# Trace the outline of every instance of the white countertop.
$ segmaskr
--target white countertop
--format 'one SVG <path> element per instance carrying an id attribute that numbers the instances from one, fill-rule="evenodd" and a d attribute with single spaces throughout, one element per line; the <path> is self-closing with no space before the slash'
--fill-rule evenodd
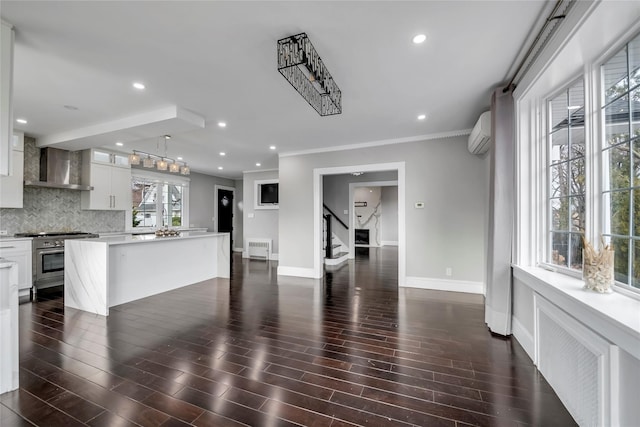
<path id="1" fill-rule="evenodd" d="M 114 236 L 129 235 L 154 234 L 155 229 L 151 228 L 145 229 L 131 229 L 120 231 L 96 232 L 101 237 L 107 237 Z M 204 227 L 194 227 L 190 228 L 172 227 L 172 229 L 180 231 L 191 231 L 189 232 L 201 231 L 206 232 L 208 228 Z"/>
<path id="2" fill-rule="evenodd" d="M 227 235 L 229 233 L 221 233 L 197 231 L 182 231 L 178 236 L 162 237 L 155 236 L 154 234 L 142 234 L 136 235 L 124 234 L 88 239 L 80 239 L 72 240 L 75 242 L 102 242 L 111 245 L 134 244 L 140 243 L 161 242 L 189 239 L 214 237 Z"/>
<path id="3" fill-rule="evenodd" d="M 0 242 L 20 241 L 28 240 L 32 240 L 32 238 L 30 237 L 23 237 L 5 236 L 0 236 Z"/>

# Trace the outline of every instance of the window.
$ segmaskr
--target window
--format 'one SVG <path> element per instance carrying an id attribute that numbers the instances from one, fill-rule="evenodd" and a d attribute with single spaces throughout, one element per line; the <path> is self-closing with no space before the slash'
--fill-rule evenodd
<path id="1" fill-rule="evenodd" d="M 603 235 L 613 243 L 615 254 L 615 277 L 617 281 L 640 289 L 640 35 L 609 59 L 602 67 L 602 97 L 603 143 L 602 147 L 603 183 L 602 201 L 603 205 Z"/>
<path id="2" fill-rule="evenodd" d="M 149 172 L 146 176 L 132 176 L 132 228 L 145 227 L 176 227 L 188 225 L 186 198 L 188 194 L 188 181 L 180 181 L 166 180 L 164 176 L 160 178 L 154 177 Z"/>
<path id="3" fill-rule="evenodd" d="M 581 79 L 548 102 L 548 158 L 547 162 L 548 190 L 548 237 L 546 262 L 573 269 L 582 269 L 582 239 L 585 229 L 585 180 L 584 84 Z"/>

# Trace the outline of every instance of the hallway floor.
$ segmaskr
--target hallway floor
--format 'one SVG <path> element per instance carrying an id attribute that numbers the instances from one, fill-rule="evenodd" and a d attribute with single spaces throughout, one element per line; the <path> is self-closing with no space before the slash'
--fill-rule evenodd
<path id="1" fill-rule="evenodd" d="M 275 263 L 242 259 L 235 255 L 231 280 L 215 279 L 113 308 L 107 318 L 63 307 L 63 296 L 55 292 L 37 303 L 20 305 L 20 389 L 0 396 L 0 425 L 4 427 L 29 425 L 48 426 L 233 426 L 237 425 L 266 426 L 304 425 L 309 426 L 465 426 L 572 426 L 573 420 L 516 340 L 492 336 L 485 327 L 482 297 L 477 295 L 397 288 L 397 248 L 360 249 L 357 258 L 336 271 L 328 272 L 323 281 L 277 276 Z"/>

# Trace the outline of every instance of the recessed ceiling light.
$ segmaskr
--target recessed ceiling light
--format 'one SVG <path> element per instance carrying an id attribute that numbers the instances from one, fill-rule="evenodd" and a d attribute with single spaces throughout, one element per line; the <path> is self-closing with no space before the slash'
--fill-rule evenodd
<path id="1" fill-rule="evenodd" d="M 75 106 L 71 105 L 63 105 L 63 108 L 74 111 L 77 110 L 79 110 L 79 108 Z"/>
<path id="2" fill-rule="evenodd" d="M 219 155 L 222 156 L 226 156 L 226 153 L 224 152 L 220 152 Z"/>
<path id="3" fill-rule="evenodd" d="M 276 148 L 276 146 L 273 146 L 273 145 L 269 147 L 271 150 L 275 150 Z"/>
<path id="4" fill-rule="evenodd" d="M 226 127 L 226 123 L 224 122 L 218 122 L 218 126 L 222 128 Z"/>
<path id="5" fill-rule="evenodd" d="M 139 90 L 143 90 L 145 89 L 145 85 L 143 83 L 139 82 L 134 82 L 133 85 L 134 88 Z"/>
<path id="6" fill-rule="evenodd" d="M 413 43 L 418 44 L 419 44 L 423 43 L 426 39 L 426 35 L 422 34 L 419 34 L 413 37 Z"/>
<path id="7" fill-rule="evenodd" d="M 425 114 L 421 114 L 417 116 L 417 119 L 420 120 L 424 120 L 426 119 L 426 115 Z"/>
<path id="8" fill-rule="evenodd" d="M 255 165 L 258 167 L 262 166 L 261 165 L 261 163 L 256 163 Z"/>
<path id="9" fill-rule="evenodd" d="M 219 165 L 218 170 L 223 170 L 223 168 L 224 167 L 220 166 Z"/>
<path id="10" fill-rule="evenodd" d="M 18 118 L 17 117 L 16 122 L 22 124 L 27 124 L 27 120 L 23 118 Z"/>
<path id="11" fill-rule="evenodd" d="M 177 160 L 181 160 L 179 161 L 183 160 L 183 157 L 179 156 L 178 155 Z"/>
<path id="12" fill-rule="evenodd" d="M 115 143 L 116 146 L 120 146 L 121 147 L 125 145 L 123 143 L 118 141 L 118 142 Z"/>

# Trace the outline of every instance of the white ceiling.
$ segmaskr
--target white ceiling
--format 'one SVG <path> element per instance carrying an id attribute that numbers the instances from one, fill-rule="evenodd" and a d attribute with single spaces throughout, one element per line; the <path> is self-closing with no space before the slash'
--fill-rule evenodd
<path id="1" fill-rule="evenodd" d="M 167 150 L 168 157 L 183 156 L 194 171 L 232 178 L 242 177 L 242 171 L 278 168 L 278 153 L 454 132 L 471 128 L 480 114 L 489 108 L 491 90 L 511 76 L 515 60 L 546 4 L 542 1 L 380 1 L 190 2 L 2 1 L 1 17 L 15 26 L 14 116 L 27 118 L 27 125 L 14 124 L 18 130 L 44 140 L 86 128 L 99 129 L 104 123 L 120 123 L 131 117 L 175 106 L 205 117 L 205 128 L 174 133 Z M 342 91 L 342 115 L 320 117 L 276 70 L 276 40 L 305 31 Z M 156 138 L 127 141 L 124 150 L 138 149 L 159 154 Z M 410 39 L 421 32 L 429 38 L 421 45 L 414 45 Z M 134 81 L 143 81 L 147 87 L 143 92 L 131 88 Z M 415 118 L 422 112 L 429 116 L 424 122 Z M 227 128 L 217 127 L 218 121 L 226 121 Z M 76 106 L 78 110 L 65 109 L 64 105 Z"/>

